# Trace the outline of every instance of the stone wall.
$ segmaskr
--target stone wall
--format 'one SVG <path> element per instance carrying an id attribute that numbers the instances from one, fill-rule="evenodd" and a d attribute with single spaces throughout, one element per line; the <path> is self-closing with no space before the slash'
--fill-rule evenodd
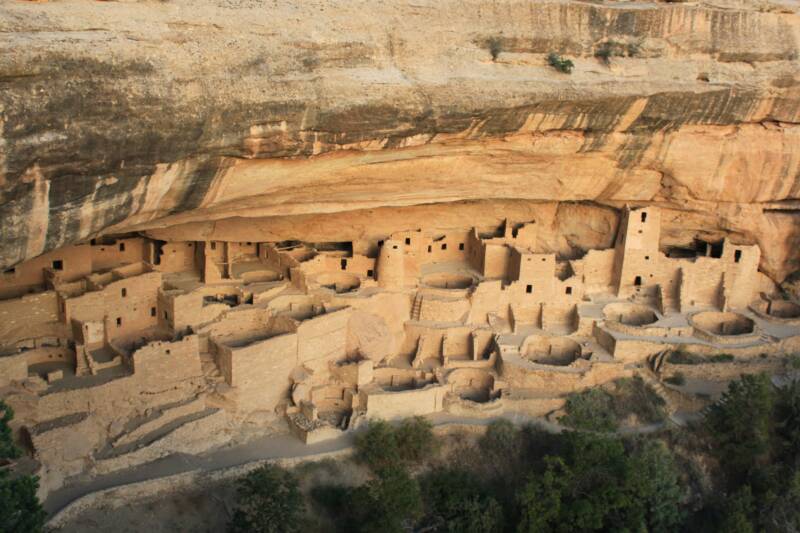
<path id="1" fill-rule="evenodd" d="M 48 291 L 42 293 L 27 295 L 18 298 L 6 300 L 0 300 L 0 338 L 7 340 L 28 336 L 46 331 L 43 325 L 54 322 L 59 320 L 58 307 L 58 299 L 55 291 Z"/>

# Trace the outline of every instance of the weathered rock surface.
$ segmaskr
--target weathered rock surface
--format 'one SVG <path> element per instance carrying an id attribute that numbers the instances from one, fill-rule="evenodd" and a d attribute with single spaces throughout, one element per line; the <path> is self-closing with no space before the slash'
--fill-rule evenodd
<path id="1" fill-rule="evenodd" d="M 778 281 L 798 268 L 800 187 L 800 13 L 793 2 L 733 0 L 691 3 L 437 0 L 395 1 L 184 0 L 125 2 L 63 0 L 45 3 L 3 2 L 0 10 L 0 265 L 5 267 L 63 245 L 106 232 L 148 231 L 155 235 L 224 239 L 267 234 L 263 239 L 342 240 L 381 233 L 381 228 L 430 224 L 468 227 L 536 213 L 558 229 L 548 246 L 559 251 L 604 245 L 618 222 L 611 208 L 631 203 L 664 206 L 665 245 L 687 243 L 696 235 L 729 237 L 761 245 L 763 270 Z M 547 66 L 549 52 L 557 52 L 575 61 L 571 76 Z M 594 56 L 609 41 L 625 53 L 606 64 Z"/>

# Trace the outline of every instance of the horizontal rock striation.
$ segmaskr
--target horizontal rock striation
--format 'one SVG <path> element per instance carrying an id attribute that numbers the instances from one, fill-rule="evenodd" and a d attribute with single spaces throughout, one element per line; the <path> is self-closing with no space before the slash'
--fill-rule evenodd
<path id="1" fill-rule="evenodd" d="M 0 7 L 0 265 L 6 267 L 58 247 L 104 233 L 139 231 L 194 240 L 260 232 L 266 240 L 295 238 L 313 242 L 315 235 L 376 234 L 382 215 L 406 220 L 408 228 L 433 219 L 448 227 L 477 225 L 470 212 L 489 225 L 510 214 L 549 210 L 561 213 L 552 250 L 607 246 L 597 227 L 615 229 L 617 220 L 607 207 L 654 204 L 665 208 L 665 242 L 679 244 L 710 235 L 762 246 L 762 270 L 778 281 L 800 268 L 796 251 L 800 238 L 800 15 L 791 3 L 726 0 L 691 3 L 478 1 L 420 0 L 412 2 L 181 0 L 158 2 L 63 1 L 43 3 L 5 2 Z M 573 60 L 573 74 L 560 73 L 546 64 L 551 51 Z"/>

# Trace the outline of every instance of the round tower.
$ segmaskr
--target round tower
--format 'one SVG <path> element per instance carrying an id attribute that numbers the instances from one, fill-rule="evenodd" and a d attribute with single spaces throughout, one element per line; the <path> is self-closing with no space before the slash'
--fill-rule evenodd
<path id="1" fill-rule="evenodd" d="M 390 289 L 401 289 L 404 285 L 404 246 L 401 241 L 395 240 L 386 240 L 381 248 L 377 263 L 377 278 L 378 284 L 381 288 Z"/>

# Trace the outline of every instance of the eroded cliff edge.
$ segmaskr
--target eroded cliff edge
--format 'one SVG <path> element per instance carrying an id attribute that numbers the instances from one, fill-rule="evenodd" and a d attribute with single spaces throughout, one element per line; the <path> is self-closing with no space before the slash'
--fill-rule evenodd
<path id="1" fill-rule="evenodd" d="M 560 233 L 552 248 L 591 247 L 614 223 L 605 206 L 657 204 L 665 209 L 666 243 L 682 244 L 699 234 L 712 234 L 762 246 L 762 270 L 778 281 L 798 268 L 800 189 L 800 16 L 792 3 L 721 0 L 699 3 L 463 1 L 366 2 L 346 1 L 232 1 L 103 2 L 68 0 L 43 3 L 5 2 L 0 9 L 0 265 L 6 267 L 58 247 L 109 232 L 145 231 L 155 236 L 191 239 L 263 239 L 346 240 L 380 233 L 380 221 L 392 217 L 392 230 L 432 223 L 447 227 L 494 223 L 511 213 L 552 211 Z M 550 68 L 545 58 L 552 51 L 573 59 L 576 67 L 570 76 Z M 595 56 L 605 43 L 621 44 L 627 52 L 606 64 Z"/>

